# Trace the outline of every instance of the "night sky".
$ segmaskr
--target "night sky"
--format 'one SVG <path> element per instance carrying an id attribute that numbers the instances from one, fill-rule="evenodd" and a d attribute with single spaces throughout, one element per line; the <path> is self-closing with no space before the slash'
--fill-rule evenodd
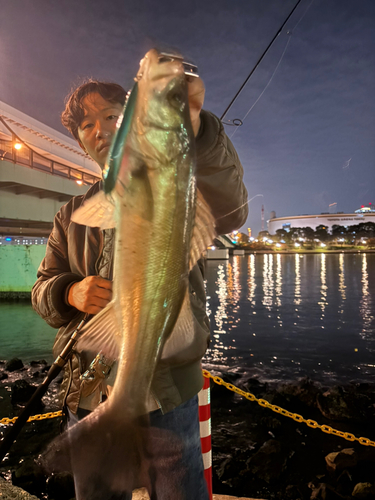
<path id="1" fill-rule="evenodd" d="M 261 207 L 263 202 L 266 220 L 272 210 L 279 216 L 328 212 L 332 203 L 334 211 L 352 212 L 362 204 L 375 203 L 374 183 L 375 137 L 375 0 L 303 0 L 224 120 L 243 119 L 250 110 L 241 128 L 225 127 L 242 160 L 249 198 L 262 193 L 250 203 L 250 214 L 246 225 L 257 234 L 261 227 Z M 220 116 L 298 0 L 207 0 L 181 2 L 165 0 L 113 0 L 109 2 L 93 0 L 65 0 L 58 2 L 47 0 L 2 0 L 1 5 L 0 28 L 0 100 L 62 132 L 67 133 L 59 122 L 64 100 L 70 89 L 87 77 L 115 81 L 130 89 L 140 60 L 147 50 L 161 44 L 174 46 L 196 62 L 206 86 L 205 108 Z"/>

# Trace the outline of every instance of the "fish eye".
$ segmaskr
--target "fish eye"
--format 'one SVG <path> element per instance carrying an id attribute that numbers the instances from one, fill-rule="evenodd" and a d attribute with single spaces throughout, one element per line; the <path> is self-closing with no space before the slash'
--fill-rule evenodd
<path id="1" fill-rule="evenodd" d="M 175 59 L 174 58 L 167 56 L 160 56 L 158 60 L 159 63 L 164 63 L 171 62 Z"/>

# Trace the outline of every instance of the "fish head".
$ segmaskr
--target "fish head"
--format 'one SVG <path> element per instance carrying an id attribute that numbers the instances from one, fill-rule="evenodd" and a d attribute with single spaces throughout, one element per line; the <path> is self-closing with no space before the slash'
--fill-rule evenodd
<path id="1" fill-rule="evenodd" d="M 104 185 L 104 191 L 108 193 L 112 192 L 115 186 L 129 187 L 130 179 L 139 172 L 155 170 L 174 163 L 182 156 L 188 157 L 194 143 L 194 134 L 190 119 L 186 70 L 182 55 L 175 51 L 167 54 L 152 48 L 141 60 L 139 70 L 135 78 L 136 82 L 125 106 L 123 118 L 118 121 L 117 125 L 118 129 L 109 154 L 108 159 L 103 171 Z"/>
<path id="2" fill-rule="evenodd" d="M 185 153 L 194 137 L 190 120 L 187 83 L 183 61 L 183 57 L 177 53 L 165 55 L 155 49 L 151 49 L 141 61 L 139 70 L 136 77 L 138 88 L 137 106 L 135 113 L 134 127 L 142 150 L 146 156 L 157 157 L 158 162 L 162 163 L 171 161 L 177 156 Z"/>

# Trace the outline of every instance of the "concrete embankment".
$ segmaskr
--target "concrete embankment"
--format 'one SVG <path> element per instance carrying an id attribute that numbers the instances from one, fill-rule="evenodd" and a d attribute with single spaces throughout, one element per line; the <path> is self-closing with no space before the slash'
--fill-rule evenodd
<path id="1" fill-rule="evenodd" d="M 35 283 L 37 270 L 45 254 L 46 249 L 46 245 L 5 245 L 0 247 L 0 299 L 29 298 L 32 287 Z"/>

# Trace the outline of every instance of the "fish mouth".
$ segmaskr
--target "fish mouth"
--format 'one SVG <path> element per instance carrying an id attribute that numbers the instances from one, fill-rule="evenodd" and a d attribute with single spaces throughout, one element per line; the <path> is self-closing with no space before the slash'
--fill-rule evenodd
<path id="1" fill-rule="evenodd" d="M 166 86 L 161 93 L 161 97 L 166 100 L 169 106 L 177 111 L 181 114 L 185 111 L 188 96 L 187 95 L 187 87 L 186 82 L 184 76 L 180 75 L 172 79 Z"/>

